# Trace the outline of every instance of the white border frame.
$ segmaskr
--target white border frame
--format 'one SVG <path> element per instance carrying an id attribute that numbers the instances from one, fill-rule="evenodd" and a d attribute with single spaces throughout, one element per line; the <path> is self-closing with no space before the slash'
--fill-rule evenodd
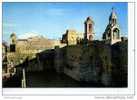
<path id="1" fill-rule="evenodd" d="M 2 88 L 2 95 L 5 96 L 32 96 L 37 96 L 54 95 L 80 95 L 78 96 L 87 95 L 134 95 L 135 93 L 135 61 L 135 47 L 135 28 L 135 3 L 133 2 L 129 2 L 128 5 L 128 88 Z"/>

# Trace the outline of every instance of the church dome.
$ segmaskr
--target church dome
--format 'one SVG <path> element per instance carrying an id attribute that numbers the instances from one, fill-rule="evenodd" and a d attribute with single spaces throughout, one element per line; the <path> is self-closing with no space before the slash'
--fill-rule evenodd
<path id="1" fill-rule="evenodd" d="M 16 36 L 15 32 L 14 34 L 13 32 L 10 37 L 12 37 Z"/>
<path id="2" fill-rule="evenodd" d="M 88 18 L 87 16 L 87 20 L 91 20 L 91 19 L 90 15 Z"/>

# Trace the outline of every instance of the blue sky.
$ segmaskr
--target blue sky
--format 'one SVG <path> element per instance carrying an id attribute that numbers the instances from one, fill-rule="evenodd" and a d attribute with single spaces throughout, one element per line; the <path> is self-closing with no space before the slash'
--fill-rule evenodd
<path id="1" fill-rule="evenodd" d="M 109 17 L 112 9 L 112 7 L 114 7 L 117 14 L 118 20 L 119 26 L 120 24 L 121 33 L 122 35 L 126 35 L 127 37 L 128 27 L 128 4 L 126 3 L 3 3 L 3 40 L 8 41 L 11 33 L 14 32 L 17 34 L 17 37 L 22 37 L 22 36 L 34 33 L 35 34 L 39 34 L 51 39 L 57 39 L 61 38 L 63 33 L 65 33 L 66 29 L 74 29 L 79 32 L 84 32 L 84 22 L 88 16 L 91 16 L 95 24 L 94 29 L 95 33 L 95 37 L 96 39 L 100 39 L 102 38 L 102 34 L 107 26 Z"/>

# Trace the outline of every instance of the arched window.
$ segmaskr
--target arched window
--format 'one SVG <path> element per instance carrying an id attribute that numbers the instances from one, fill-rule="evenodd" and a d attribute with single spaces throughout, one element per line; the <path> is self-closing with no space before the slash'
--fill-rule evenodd
<path id="1" fill-rule="evenodd" d="M 15 42 L 15 40 L 13 38 L 12 41 L 13 45 Z"/>
<path id="2" fill-rule="evenodd" d="M 118 39 L 119 37 L 119 29 L 115 28 L 113 31 L 113 39 Z"/>
<path id="3" fill-rule="evenodd" d="M 89 41 L 93 40 L 93 39 L 92 35 L 89 35 Z"/>
<path id="4" fill-rule="evenodd" d="M 89 32 L 93 31 L 92 30 L 92 24 L 89 24 Z"/>

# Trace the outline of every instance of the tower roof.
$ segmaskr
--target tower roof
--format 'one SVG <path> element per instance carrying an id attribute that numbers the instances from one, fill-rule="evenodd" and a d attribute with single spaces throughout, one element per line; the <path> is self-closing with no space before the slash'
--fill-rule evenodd
<path id="1" fill-rule="evenodd" d="M 117 19 L 117 16 L 115 11 L 113 7 L 112 10 L 112 11 L 110 15 L 109 19 Z"/>
<path id="2" fill-rule="evenodd" d="M 93 20 L 92 20 L 91 16 L 88 16 L 85 22 L 85 23 L 90 22 L 92 22 L 94 24 Z"/>
<path id="3" fill-rule="evenodd" d="M 88 15 L 87 20 L 91 20 L 91 17 L 89 16 Z"/>
<path id="4" fill-rule="evenodd" d="M 16 36 L 15 32 L 14 34 L 13 32 L 10 37 Z"/>

